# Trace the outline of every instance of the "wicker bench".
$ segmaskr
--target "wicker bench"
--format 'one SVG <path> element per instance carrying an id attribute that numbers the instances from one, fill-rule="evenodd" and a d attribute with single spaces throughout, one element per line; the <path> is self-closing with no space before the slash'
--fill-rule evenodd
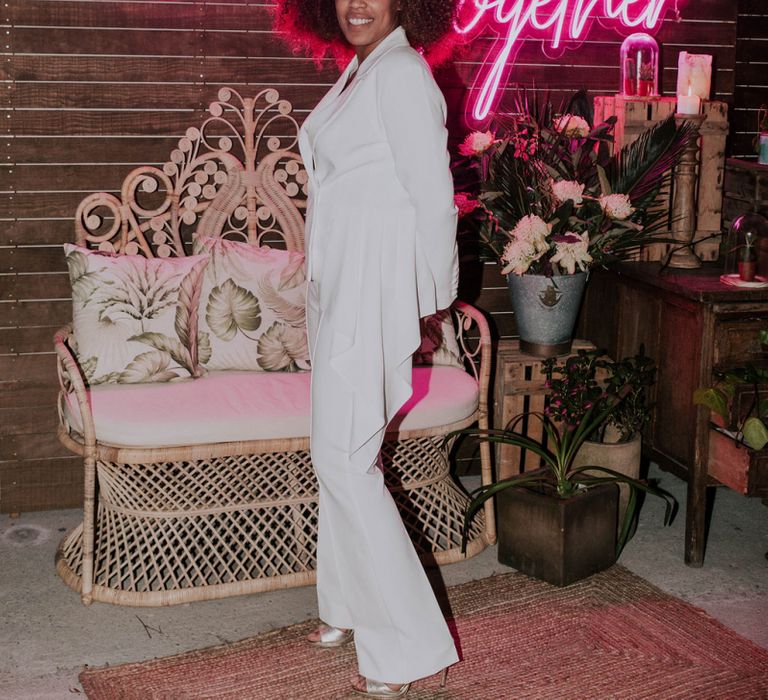
<path id="1" fill-rule="evenodd" d="M 108 388 L 88 386 L 78 362 L 71 325 L 54 335 L 61 389 L 59 397 L 59 436 L 64 445 L 85 460 L 84 521 L 62 539 L 57 555 L 57 573 L 89 604 L 94 600 L 127 605 L 160 606 L 314 583 L 317 513 L 317 489 L 309 456 L 307 431 L 285 437 L 248 440 L 210 440 L 197 444 L 142 445 L 114 434 L 102 435 L 100 402 Z M 82 201 L 76 216 L 77 245 L 125 254 L 163 257 L 187 255 L 193 235 L 217 236 L 302 251 L 306 177 L 295 149 L 298 128 L 289 104 L 270 88 L 244 100 L 235 90 L 221 88 L 201 128 L 190 128 L 163 167 L 145 166 L 133 170 L 124 181 L 120 197 L 101 192 Z M 410 424 L 407 412 L 387 434 L 382 453 L 388 482 L 413 541 L 425 562 L 448 563 L 459 560 L 465 495 L 449 474 L 447 432 L 476 423 L 486 428 L 491 349 L 489 331 L 482 313 L 459 301 L 451 308 L 462 357 L 477 396 L 467 413 L 445 425 Z M 483 517 L 475 519 L 466 555 L 472 556 L 496 540 L 490 501 Z M 481 443 L 482 482 L 491 480 L 490 449 Z M 414 372 L 414 383 L 428 399 L 436 382 Z M 261 373 L 290 382 L 307 382 L 307 373 Z M 187 381 L 182 390 L 191 393 L 205 378 Z M 128 402 L 132 387 L 122 388 Z"/>

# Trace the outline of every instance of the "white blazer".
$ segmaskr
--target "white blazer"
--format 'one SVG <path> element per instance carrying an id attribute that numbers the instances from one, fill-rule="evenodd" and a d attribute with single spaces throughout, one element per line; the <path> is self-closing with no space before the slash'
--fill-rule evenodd
<path id="1" fill-rule="evenodd" d="M 351 454 L 388 423 L 411 394 L 411 356 L 420 344 L 418 319 L 450 305 L 457 295 L 458 273 L 455 206 L 447 146 L 446 103 L 424 59 L 409 45 L 403 28 L 394 29 L 359 66 L 355 56 L 337 81 L 305 121 L 299 133 L 299 148 L 310 180 L 305 239 L 308 278 L 320 305 L 307 311 L 310 346 L 315 346 L 317 332 L 333 332 L 331 358 L 313 358 L 313 372 L 327 361 L 359 396 L 350 433 Z M 358 71 L 350 84 L 342 91 L 351 73 Z"/>

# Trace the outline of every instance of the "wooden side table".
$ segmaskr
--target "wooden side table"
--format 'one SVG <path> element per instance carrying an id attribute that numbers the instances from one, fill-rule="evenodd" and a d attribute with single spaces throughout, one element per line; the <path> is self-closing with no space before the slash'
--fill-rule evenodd
<path id="1" fill-rule="evenodd" d="M 663 467 L 687 480 L 685 562 L 692 566 L 702 566 L 705 552 L 705 520 L 707 487 L 720 483 L 709 473 L 709 411 L 693 405 L 692 396 L 696 387 L 712 385 L 714 368 L 740 365 L 761 359 L 762 351 L 757 336 L 758 330 L 768 327 L 768 289 L 747 289 L 731 287 L 720 283 L 720 267 L 706 266 L 697 270 L 670 270 L 662 272 L 658 262 L 622 263 L 613 271 L 597 271 L 590 280 L 579 332 L 617 358 L 635 354 L 643 343 L 647 355 L 655 359 L 658 366 L 654 414 L 644 436 L 644 453 Z"/>

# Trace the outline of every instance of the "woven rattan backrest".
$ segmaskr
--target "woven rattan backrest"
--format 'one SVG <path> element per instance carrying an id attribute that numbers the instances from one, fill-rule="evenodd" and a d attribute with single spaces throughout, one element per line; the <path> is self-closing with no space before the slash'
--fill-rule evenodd
<path id="1" fill-rule="evenodd" d="M 120 197 L 104 192 L 92 194 L 81 202 L 76 214 L 76 241 L 78 245 L 93 247 L 106 251 L 155 257 L 183 256 L 191 251 L 193 236 L 218 236 L 303 251 L 303 218 L 300 210 L 306 206 L 307 175 L 297 152 L 298 125 L 292 114 L 292 106 L 273 89 L 264 89 L 251 98 L 244 98 L 232 88 L 222 88 L 208 109 L 210 115 L 199 128 L 190 127 L 162 167 L 142 166 L 131 171 L 124 181 Z"/>

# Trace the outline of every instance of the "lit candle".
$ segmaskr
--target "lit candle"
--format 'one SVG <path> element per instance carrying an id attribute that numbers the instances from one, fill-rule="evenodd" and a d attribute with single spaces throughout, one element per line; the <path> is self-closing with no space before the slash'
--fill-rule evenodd
<path id="1" fill-rule="evenodd" d="M 690 54 L 684 51 L 679 53 L 678 65 L 677 95 L 695 95 L 701 100 L 709 100 L 711 83 L 712 56 L 705 54 Z"/>
<path id="2" fill-rule="evenodd" d="M 692 93 L 692 87 L 689 86 L 687 95 L 677 95 L 677 112 L 681 114 L 699 114 L 700 112 L 701 98 L 697 95 Z"/>

